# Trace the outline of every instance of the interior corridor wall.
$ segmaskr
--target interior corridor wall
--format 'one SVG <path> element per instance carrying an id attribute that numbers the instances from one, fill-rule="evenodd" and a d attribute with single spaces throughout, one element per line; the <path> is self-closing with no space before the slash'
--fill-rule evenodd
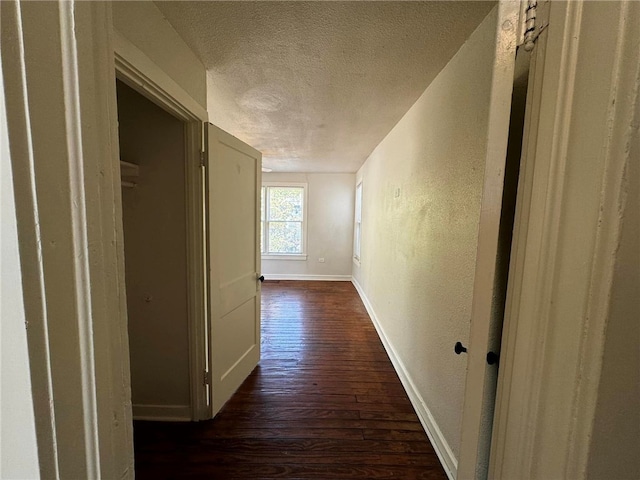
<path id="1" fill-rule="evenodd" d="M 262 273 L 267 276 L 297 278 L 311 277 L 321 279 L 350 279 L 352 271 L 354 200 L 355 190 L 355 174 L 351 173 L 263 173 L 262 178 L 263 182 L 287 182 L 306 183 L 308 200 L 307 211 L 307 260 L 262 260 Z M 319 258 L 324 258 L 324 263 L 319 262 Z"/>
<path id="2" fill-rule="evenodd" d="M 141 166 L 135 188 L 123 188 L 123 219 L 125 246 L 125 259 L 133 412 L 134 416 L 157 416 L 189 419 L 190 400 L 187 285 L 184 124 L 124 84 L 118 81 L 118 110 L 121 159 Z"/>
<path id="3" fill-rule="evenodd" d="M 412 107 L 373 152 L 358 172 L 357 179 L 363 182 L 361 266 L 354 265 L 354 279 L 371 308 L 388 342 L 397 356 L 435 428 L 432 432 L 444 447 L 440 452 L 451 457 L 454 467 L 459 455 L 460 435 L 467 359 L 465 355 L 455 355 L 453 349 L 456 340 L 466 344 L 468 340 L 487 135 L 497 13 L 495 7 Z"/>

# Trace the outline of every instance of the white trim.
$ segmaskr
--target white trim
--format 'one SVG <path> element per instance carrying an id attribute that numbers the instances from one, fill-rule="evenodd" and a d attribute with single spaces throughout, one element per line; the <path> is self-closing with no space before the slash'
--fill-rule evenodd
<path id="1" fill-rule="evenodd" d="M 133 478 L 133 451 L 124 282 L 124 264 L 121 254 L 122 229 L 118 209 L 121 205 L 117 146 L 111 6 L 108 2 L 80 2 L 31 4 L 23 1 L 2 5 L 2 59 L 20 246 L 20 255 L 40 470 L 41 478 Z M 43 43 L 42 38 L 59 39 Z"/>
<path id="2" fill-rule="evenodd" d="M 185 204 L 186 212 L 188 317 L 190 396 L 193 421 L 210 418 L 210 409 L 206 402 L 206 386 L 202 381 L 203 372 L 209 367 L 206 350 L 206 323 L 205 246 L 203 231 L 204 213 L 201 156 L 203 149 L 203 124 L 207 119 L 207 112 L 174 81 L 141 51 L 118 32 L 114 31 L 115 66 L 117 78 L 184 123 L 185 149 Z"/>
<path id="3" fill-rule="evenodd" d="M 210 411 L 207 401 L 207 387 L 202 380 L 203 372 L 208 369 L 207 340 L 207 317 L 206 252 L 205 223 L 204 190 L 203 177 L 206 173 L 200 162 L 202 143 L 202 124 L 198 121 L 185 122 L 185 188 L 187 260 L 187 288 L 188 302 L 187 306 L 189 346 L 190 399 L 192 420 L 201 420 L 210 418 Z"/>
<path id="4" fill-rule="evenodd" d="M 94 370 L 95 356 L 93 345 L 93 331 L 89 265 L 85 258 L 84 252 L 89 252 L 88 237 L 88 226 L 86 193 L 92 194 L 86 191 L 83 181 L 86 174 L 84 165 L 86 161 L 82 146 L 82 120 L 80 110 L 80 97 L 79 64 L 75 30 L 76 26 L 74 4 L 70 2 L 62 2 L 59 11 L 61 50 L 61 59 L 64 73 L 62 79 L 64 109 L 67 126 L 66 137 L 68 159 L 70 196 L 77 207 L 71 209 L 73 268 L 75 275 L 77 330 L 79 343 L 80 373 L 86 394 L 82 396 L 82 407 L 84 411 L 85 449 L 87 472 L 90 477 L 99 477 L 99 455 L 97 423 L 96 379 Z"/>
<path id="5" fill-rule="evenodd" d="M 351 277 L 351 281 L 358 293 L 367 311 L 400 380 L 433 447 L 449 479 L 454 480 L 457 474 L 457 467 L 458 463 L 452 450 L 441 431 L 436 421 L 415 385 L 404 364 L 391 343 L 380 323 L 371 303 L 355 277 Z"/>
<path id="6" fill-rule="evenodd" d="M 36 422 L 31 383 L 25 312 L 16 211 L 7 119 L 5 107 L 5 96 L 2 61 L 0 63 L 0 261 L 2 276 L 0 283 L 0 383 L 0 417 L 2 422 L 0 436 L 0 459 L 2 474 L 5 478 L 39 478 L 40 474 L 36 432 Z M 2 439 L 10 439 L 4 443 Z"/>
<path id="7" fill-rule="evenodd" d="M 261 182 L 261 189 L 275 187 L 291 187 L 303 189 L 303 218 L 301 222 L 302 226 L 302 239 L 301 252 L 296 254 L 281 254 L 270 252 L 261 252 L 262 259 L 269 260 L 307 260 L 307 237 L 308 215 L 308 183 L 300 182 L 290 182 L 284 181 L 280 182 L 274 181 Z M 264 207 L 265 219 L 263 220 L 260 212 L 260 222 L 264 222 L 264 233 L 265 247 L 268 249 L 269 242 L 268 237 L 268 225 L 269 203 L 267 191 L 265 191 L 265 205 Z"/>
<path id="8" fill-rule="evenodd" d="M 113 30 L 113 41 L 116 66 L 118 70 L 118 78 L 157 104 L 173 113 L 183 120 L 197 119 L 203 122 L 208 122 L 208 112 L 168 75 L 146 55 L 117 30 Z"/>
<path id="9" fill-rule="evenodd" d="M 351 275 L 318 275 L 296 274 L 265 274 L 265 281 L 276 280 L 287 280 L 310 281 L 351 281 Z"/>
<path id="10" fill-rule="evenodd" d="M 261 185 L 264 186 L 288 187 L 302 187 L 306 188 L 308 187 L 308 183 L 304 182 L 299 182 L 279 181 L 262 181 Z"/>
<path id="11" fill-rule="evenodd" d="M 15 1 L 2 4 L 2 71 L 4 76 L 5 102 L 14 188 L 16 214 L 25 316 L 28 327 L 27 334 L 30 374 L 32 385 L 40 477 L 48 476 L 59 479 L 60 473 L 55 415 L 49 329 L 47 319 L 45 274 L 42 259 L 42 234 L 39 224 L 40 215 L 35 170 L 34 140 L 32 136 L 32 123 L 29 113 L 29 87 L 28 83 L 24 23 L 20 2 Z M 15 48 L 9 52 L 5 51 L 7 43 L 4 36 L 15 39 Z M 32 278 L 26 283 L 25 278 Z"/>
<path id="12" fill-rule="evenodd" d="M 620 207 L 624 204 L 626 167 L 633 161 L 628 147 L 632 134 L 634 99 L 637 107 L 638 31 L 640 12 L 637 2 L 613 2 L 607 16 L 590 2 L 549 2 L 549 23 L 554 26 L 545 30 L 534 50 L 535 68 L 533 107 L 526 128 L 530 137 L 526 150 L 525 171 L 521 177 L 522 197 L 519 193 L 516 229 L 506 313 L 517 318 L 517 328 L 511 324 L 504 333 L 500 375 L 489 478 L 499 479 L 524 478 L 586 478 L 595 409 L 602 366 L 614 264 L 620 236 Z"/>
<path id="13" fill-rule="evenodd" d="M 361 247 L 362 243 L 361 239 L 362 235 L 362 220 L 363 198 L 363 181 L 361 178 L 360 181 L 356 183 L 355 192 L 354 210 L 353 247 L 353 259 L 357 266 L 361 266 Z"/>
<path id="14" fill-rule="evenodd" d="M 576 379 L 574 406 L 567 460 L 567 476 L 575 478 L 584 475 L 589 461 L 593 425 L 602 372 L 606 335 L 610 315 L 612 287 L 623 225 L 622 210 L 626 210 L 627 220 L 629 215 L 638 215 L 637 204 L 628 204 L 634 201 L 627 191 L 634 180 L 628 172 L 632 171 L 631 163 L 640 160 L 629 153 L 630 143 L 639 141 L 638 129 L 640 92 L 636 75 L 640 71 L 638 58 L 640 10 L 637 2 L 623 2 L 621 6 L 617 33 L 612 78 L 608 99 L 606 152 L 604 156 L 604 171 L 599 212 L 599 228 L 596 238 L 592 260 L 588 294 L 585 301 L 586 309 L 586 318 L 590 320 L 585 326 L 579 352 L 579 373 Z M 623 98 L 629 101 L 615 101 Z"/>
<path id="15" fill-rule="evenodd" d="M 306 261 L 309 255 L 306 254 L 261 254 L 261 260 L 273 260 L 294 261 Z"/>
<path id="16" fill-rule="evenodd" d="M 190 405 L 157 405 L 135 404 L 132 407 L 134 420 L 158 421 L 173 422 L 187 422 L 191 420 Z"/>

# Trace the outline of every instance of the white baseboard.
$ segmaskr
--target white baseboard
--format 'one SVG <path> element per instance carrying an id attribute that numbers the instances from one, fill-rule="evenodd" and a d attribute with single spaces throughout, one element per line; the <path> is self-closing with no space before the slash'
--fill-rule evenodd
<path id="1" fill-rule="evenodd" d="M 453 480 L 456 478 L 458 461 L 438 426 L 434 418 L 417 389 L 415 385 L 384 331 L 374 310 L 364 291 L 356 279 L 353 277 L 352 282 L 358 292 L 363 303 L 375 327 L 387 353 L 405 389 L 422 425 L 430 440 L 443 467 L 449 479 Z"/>
<path id="2" fill-rule="evenodd" d="M 166 421 L 181 422 L 191 421 L 192 419 L 190 405 L 147 405 L 135 404 L 132 407 L 134 420 Z"/>
<path id="3" fill-rule="evenodd" d="M 264 274 L 266 281 L 273 280 L 288 280 L 311 281 L 351 281 L 353 276 L 349 275 L 318 275 L 296 274 Z"/>

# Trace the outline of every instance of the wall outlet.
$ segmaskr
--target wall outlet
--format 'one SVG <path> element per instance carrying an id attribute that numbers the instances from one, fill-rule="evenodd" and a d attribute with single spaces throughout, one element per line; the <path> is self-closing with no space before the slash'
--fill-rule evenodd
<path id="1" fill-rule="evenodd" d="M 321 263 L 325 263 L 325 258 L 321 257 L 319 259 L 318 257 L 318 262 Z"/>

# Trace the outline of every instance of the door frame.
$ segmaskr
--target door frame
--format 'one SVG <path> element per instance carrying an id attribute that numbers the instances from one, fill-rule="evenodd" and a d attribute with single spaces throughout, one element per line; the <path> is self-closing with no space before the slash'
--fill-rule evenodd
<path id="1" fill-rule="evenodd" d="M 122 236 L 121 193 L 119 179 L 111 7 L 108 2 L 48 2 L 36 6 L 23 0 L 2 3 L 2 69 L 17 221 L 30 376 L 39 469 L 41 478 L 133 478 L 134 467 Z"/>
<path id="2" fill-rule="evenodd" d="M 548 2 L 540 13 L 548 19 L 549 28 L 541 34 L 533 52 L 523 158 L 510 273 L 503 339 L 489 473 L 489 478 L 587 478 L 594 417 L 603 362 L 613 276 L 622 223 L 620 209 L 625 199 L 626 171 L 630 162 L 631 123 L 637 103 L 631 101 L 640 65 L 638 56 L 640 7 L 636 2 L 611 2 L 605 19 L 597 4 L 582 2 Z"/>
<path id="3" fill-rule="evenodd" d="M 120 80 L 183 122 L 185 138 L 185 186 L 187 257 L 187 294 L 190 386 L 190 404 L 191 420 L 195 421 L 210 418 L 207 396 L 206 372 L 208 368 L 206 345 L 208 344 L 207 334 L 206 261 L 206 251 L 204 233 L 204 193 L 203 184 L 204 128 L 208 119 L 207 112 L 151 60 L 134 45 L 114 29 L 113 37 L 116 78 Z"/>

